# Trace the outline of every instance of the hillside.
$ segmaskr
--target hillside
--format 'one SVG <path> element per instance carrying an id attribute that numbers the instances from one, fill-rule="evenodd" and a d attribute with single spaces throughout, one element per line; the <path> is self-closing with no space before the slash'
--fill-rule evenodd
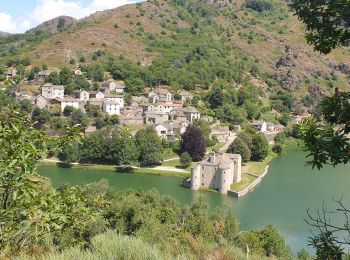
<path id="1" fill-rule="evenodd" d="M 342 89 L 348 88 L 350 71 L 350 53 L 348 48 L 339 48 L 330 55 L 325 56 L 315 52 L 305 42 L 303 25 L 290 13 L 286 1 L 280 0 L 268 1 L 263 10 L 249 5 L 244 1 L 211 1 L 206 2 L 194 0 L 185 2 L 179 0 L 165 1 L 161 0 L 128 5 L 111 10 L 100 12 L 78 21 L 66 29 L 54 34 L 45 35 L 32 41 L 28 44 L 17 45 L 14 57 L 29 57 L 35 65 L 47 64 L 51 67 L 70 66 L 69 62 L 73 59 L 78 62 L 83 56 L 86 64 L 103 62 L 112 56 L 117 57 L 121 55 L 145 67 L 153 63 L 151 69 L 159 71 L 158 78 L 146 83 L 152 85 L 156 82 L 191 90 L 194 86 L 206 89 L 219 79 L 236 84 L 238 88 L 248 80 L 255 86 L 263 89 L 265 99 L 281 90 L 293 93 L 295 99 L 294 110 L 299 106 L 308 107 L 323 95 L 331 91 L 337 86 Z M 8 42 L 0 45 L 0 52 L 9 46 Z M 96 57 L 96 52 L 104 53 L 103 57 Z M 57 24 L 57 18 L 49 27 Z M 3 61 L 9 58 L 5 55 Z"/>

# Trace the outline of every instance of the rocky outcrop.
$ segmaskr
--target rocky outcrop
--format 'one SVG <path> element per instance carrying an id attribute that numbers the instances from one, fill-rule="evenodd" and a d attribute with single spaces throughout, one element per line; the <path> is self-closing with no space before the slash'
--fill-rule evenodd
<path id="1" fill-rule="evenodd" d="M 295 54 L 290 46 L 286 46 L 285 48 L 285 52 L 284 54 L 277 63 L 276 66 L 277 68 L 284 67 L 292 67 L 296 66 L 296 62 L 295 61 L 297 58 L 298 57 L 296 53 Z"/>
<path id="2" fill-rule="evenodd" d="M 308 91 L 311 97 L 316 100 L 320 100 L 324 95 L 323 95 L 322 91 L 319 86 L 315 85 L 311 85 L 308 89 Z"/>
<path id="3" fill-rule="evenodd" d="M 329 61 L 329 67 L 331 67 L 331 68 L 339 71 L 343 73 L 344 74 L 350 75 L 350 66 L 348 64 L 342 63 L 338 64 L 331 61 Z"/>

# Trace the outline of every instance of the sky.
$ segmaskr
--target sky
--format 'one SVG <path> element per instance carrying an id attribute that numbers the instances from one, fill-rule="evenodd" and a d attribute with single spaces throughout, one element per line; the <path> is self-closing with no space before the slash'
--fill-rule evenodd
<path id="1" fill-rule="evenodd" d="M 95 12 L 113 8 L 127 4 L 141 1 L 139 0 L 0 0 L 0 31 L 12 33 L 21 33 L 38 25 L 43 22 L 61 15 L 67 15 L 79 19 L 89 15 Z"/>

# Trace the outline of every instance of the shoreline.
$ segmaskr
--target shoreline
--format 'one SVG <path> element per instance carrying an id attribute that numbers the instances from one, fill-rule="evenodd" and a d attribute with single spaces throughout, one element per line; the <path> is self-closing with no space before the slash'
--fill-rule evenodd
<path id="1" fill-rule="evenodd" d="M 253 178 L 255 179 L 250 179 L 248 183 L 247 183 L 242 187 L 235 189 L 232 186 L 231 188 L 227 193 L 227 195 L 232 196 L 239 198 L 244 196 L 255 190 L 255 189 L 263 180 L 268 174 L 270 165 L 273 161 L 281 155 L 278 155 L 273 152 L 272 153 L 271 147 L 269 147 L 270 151 L 268 152 L 270 153 L 266 159 L 262 162 L 257 162 L 256 164 L 260 164 L 264 165 L 263 171 L 261 172 L 256 173 L 256 172 L 253 173 L 249 171 L 249 172 L 242 173 L 242 176 L 246 176 L 248 178 Z M 296 139 L 289 139 L 284 143 L 284 148 L 286 148 L 294 146 L 299 146 L 299 141 Z M 235 184 L 238 186 L 241 184 Z M 249 168 L 248 164 L 246 167 Z M 252 163 L 254 162 L 249 162 Z"/>
<path id="2" fill-rule="evenodd" d="M 71 169 L 79 169 L 91 171 L 109 172 L 120 173 L 141 174 L 148 175 L 165 176 L 181 178 L 187 178 L 190 174 L 190 172 L 175 170 L 177 171 L 167 170 L 163 170 L 155 168 L 143 168 L 124 166 L 107 165 L 89 164 L 85 164 L 75 163 L 65 167 L 59 166 L 60 162 L 63 166 L 64 165 L 62 162 L 44 159 L 37 162 L 37 166 L 48 167 L 55 167 Z"/>

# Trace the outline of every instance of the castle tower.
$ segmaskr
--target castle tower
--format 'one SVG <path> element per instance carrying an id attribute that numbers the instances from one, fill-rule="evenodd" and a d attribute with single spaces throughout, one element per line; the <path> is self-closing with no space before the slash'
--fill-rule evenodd
<path id="1" fill-rule="evenodd" d="M 200 166 L 198 163 L 198 165 L 192 168 L 191 171 L 191 189 L 194 190 L 198 190 L 200 187 L 201 181 L 201 177 Z"/>
<path id="2" fill-rule="evenodd" d="M 233 170 L 231 165 L 222 163 L 224 164 L 220 164 L 218 170 L 218 176 L 220 180 L 220 184 L 219 189 L 220 193 L 225 194 L 227 194 L 228 189 L 229 190 L 232 183 L 232 180 Z"/>

